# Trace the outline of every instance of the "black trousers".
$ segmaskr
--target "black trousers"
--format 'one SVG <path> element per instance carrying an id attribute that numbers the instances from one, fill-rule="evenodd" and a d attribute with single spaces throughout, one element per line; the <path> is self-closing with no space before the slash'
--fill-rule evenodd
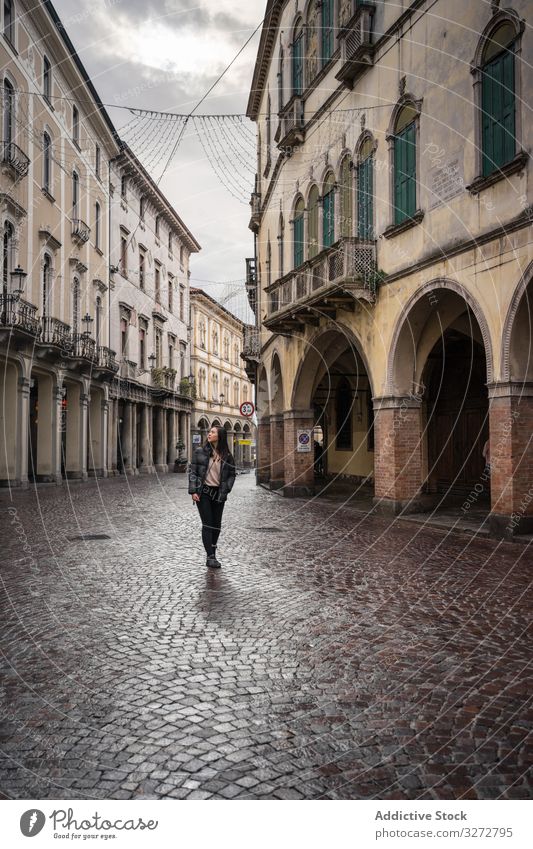
<path id="1" fill-rule="evenodd" d="M 217 544 L 221 528 L 221 521 L 225 502 L 219 502 L 212 499 L 207 493 L 201 492 L 200 501 L 196 502 L 202 523 L 202 541 L 208 557 L 214 555 L 214 548 Z"/>

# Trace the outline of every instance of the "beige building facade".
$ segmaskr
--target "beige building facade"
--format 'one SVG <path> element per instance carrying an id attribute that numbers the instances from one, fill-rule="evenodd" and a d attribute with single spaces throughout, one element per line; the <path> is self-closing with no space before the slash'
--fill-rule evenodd
<path id="1" fill-rule="evenodd" d="M 244 323 L 201 289 L 191 287 L 191 327 L 192 331 L 191 364 L 194 378 L 195 396 L 192 420 L 192 439 L 195 446 L 204 444 L 210 428 L 215 425 L 224 427 L 227 432 L 230 449 L 234 455 L 237 466 L 241 468 L 250 468 L 255 460 L 255 426 L 250 417 L 241 416 L 240 406 L 243 402 L 253 401 L 252 386 L 245 371 L 242 357 Z"/>
<path id="2" fill-rule="evenodd" d="M 348 477 L 355 489 L 371 486 L 377 508 L 398 513 L 453 500 L 466 512 L 487 506 L 493 531 L 506 537 L 533 524 L 533 372 L 531 350 L 533 256 L 532 252 L 531 119 L 524 96 L 532 86 L 531 5 L 523 0 L 512 4 L 413 1 L 404 3 L 282 0 L 268 2 L 248 108 L 258 132 L 258 168 L 250 225 L 257 235 L 258 319 L 261 331 L 261 360 L 258 372 L 259 478 L 290 495 L 314 492 L 318 456 L 305 443 L 318 441 L 321 477 Z M 485 466 L 487 439 L 490 446 L 490 473 Z"/>
<path id="3" fill-rule="evenodd" d="M 28 481 L 52 481 L 106 474 L 109 384 L 119 365 L 109 345 L 109 222 L 108 163 L 118 152 L 113 126 L 50 3 L 8 2 L 2 4 L 0 51 L 2 118 L 1 128 L 0 203 L 2 238 L 2 283 L 0 317 L 0 346 L 2 367 L 0 480 L 3 485 L 27 485 Z"/>

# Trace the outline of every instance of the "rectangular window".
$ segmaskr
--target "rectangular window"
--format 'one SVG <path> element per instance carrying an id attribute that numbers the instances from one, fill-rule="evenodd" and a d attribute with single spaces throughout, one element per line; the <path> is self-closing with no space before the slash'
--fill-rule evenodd
<path id="1" fill-rule="evenodd" d="M 101 152 L 100 148 L 97 144 L 95 147 L 95 174 L 97 178 L 100 178 L 101 160 Z"/>
<path id="2" fill-rule="evenodd" d="M 50 194 L 51 182 L 51 141 L 50 136 L 46 133 L 44 133 L 43 138 L 43 188 Z"/>
<path id="3" fill-rule="evenodd" d="M 173 242 L 172 233 L 173 232 L 169 231 L 168 236 L 168 252 L 171 256 L 172 255 L 173 249 Z"/>
<path id="4" fill-rule="evenodd" d="M 157 303 L 161 303 L 161 270 L 160 266 L 156 263 L 154 272 L 155 278 L 155 299 Z"/>
<path id="5" fill-rule="evenodd" d="M 146 347 L 145 349 L 146 341 L 146 332 L 144 328 L 139 329 L 139 367 L 143 369 L 145 368 L 145 359 Z"/>
<path id="6" fill-rule="evenodd" d="M 44 55 L 43 64 L 43 94 L 47 101 L 50 101 L 51 95 L 51 66 L 48 58 Z"/>
<path id="7" fill-rule="evenodd" d="M 122 235 L 121 238 L 120 268 L 121 273 L 125 278 L 127 275 L 127 256 L 128 242 L 126 236 Z"/>
<path id="8" fill-rule="evenodd" d="M 487 176 L 513 159 L 516 151 L 515 122 L 515 57 L 512 49 L 506 51 L 484 66 L 482 73 L 482 175 Z"/>
<path id="9" fill-rule="evenodd" d="M 325 194 L 323 200 L 323 247 L 330 247 L 334 242 L 334 201 L 335 197 L 333 189 Z"/>
<path id="10" fill-rule="evenodd" d="M 169 274 L 168 277 L 168 308 L 171 313 L 173 310 L 173 294 L 174 280 L 173 276 Z"/>
<path id="11" fill-rule="evenodd" d="M 13 0 L 4 0 L 3 6 L 4 10 L 4 20 L 3 29 L 4 35 L 13 46 L 15 41 L 15 35 L 14 31 L 15 27 L 15 13 Z"/>
<path id="12" fill-rule="evenodd" d="M 169 340 L 168 351 L 168 367 L 172 369 L 173 367 L 174 369 L 174 345 L 173 340 Z"/>
<path id="13" fill-rule="evenodd" d="M 180 291 L 179 296 L 180 299 L 179 304 L 179 314 L 180 320 L 185 321 L 185 295 L 183 287 L 180 287 Z"/>
<path id="14" fill-rule="evenodd" d="M 121 321 L 121 353 L 125 356 L 127 352 L 127 336 L 128 324 L 124 317 Z"/>
<path id="15" fill-rule="evenodd" d="M 77 107 L 73 105 L 72 110 L 72 139 L 75 144 L 79 147 L 80 132 L 79 131 L 79 113 Z"/>
<path id="16" fill-rule="evenodd" d="M 331 59 L 333 52 L 333 0 L 323 0 L 322 4 L 321 37 L 322 61 L 323 66 Z"/>
<path id="17" fill-rule="evenodd" d="M 304 42 L 303 31 L 298 33 L 293 44 L 293 54 L 292 58 L 293 76 L 293 94 L 297 95 L 302 94 L 303 90 L 304 60 Z"/>
<path id="18" fill-rule="evenodd" d="M 156 368 L 162 368 L 162 334 L 161 330 L 157 329 L 155 331 L 155 350 L 156 364 Z"/>
<path id="19" fill-rule="evenodd" d="M 144 290 L 145 286 L 145 253 L 143 249 L 139 249 L 139 285 L 140 289 Z"/>
<path id="20" fill-rule="evenodd" d="M 95 204 L 95 247 L 100 250 L 101 228 L 101 212 L 100 205 L 97 201 Z"/>
<path id="21" fill-rule="evenodd" d="M 123 175 L 121 178 L 121 198 L 124 200 L 128 199 L 127 198 L 127 177 Z"/>
<path id="22" fill-rule="evenodd" d="M 394 146 L 394 223 L 398 224 L 409 218 L 413 217 L 416 211 L 416 126 L 413 122 L 408 125 L 395 137 Z"/>

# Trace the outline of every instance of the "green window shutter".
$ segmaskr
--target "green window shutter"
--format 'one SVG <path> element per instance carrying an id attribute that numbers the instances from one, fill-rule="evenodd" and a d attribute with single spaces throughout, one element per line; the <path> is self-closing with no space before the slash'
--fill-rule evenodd
<path id="1" fill-rule="evenodd" d="M 334 241 L 334 191 L 331 190 L 325 194 L 323 200 L 323 247 L 330 247 Z"/>
<path id="2" fill-rule="evenodd" d="M 308 231 L 308 257 L 311 258 L 317 255 L 318 251 L 318 202 L 315 195 L 310 197 L 309 208 Z"/>
<path id="3" fill-rule="evenodd" d="M 358 237 L 361 239 L 371 239 L 373 228 L 373 157 L 369 156 L 358 166 L 357 179 L 357 204 L 358 226 Z"/>
<path id="4" fill-rule="evenodd" d="M 482 175 L 487 176 L 514 158 L 516 148 L 515 123 L 515 57 L 512 50 L 507 50 L 488 63 L 482 71 L 482 94 L 481 98 L 482 116 Z"/>
<path id="5" fill-rule="evenodd" d="M 323 0 L 322 5 L 322 25 L 321 32 L 322 60 L 321 64 L 324 65 L 328 62 L 332 55 L 333 51 L 333 0 Z"/>
<path id="6" fill-rule="evenodd" d="M 294 219 L 294 267 L 297 268 L 304 262 L 304 219 L 303 215 L 300 215 Z"/>
<path id="7" fill-rule="evenodd" d="M 408 218 L 412 217 L 416 211 L 416 126 L 413 122 L 407 126 L 395 137 L 394 144 L 394 220 L 397 225 Z"/>
<path id="8" fill-rule="evenodd" d="M 293 94 L 300 95 L 303 91 L 303 32 L 301 32 L 294 41 L 293 46 Z"/>

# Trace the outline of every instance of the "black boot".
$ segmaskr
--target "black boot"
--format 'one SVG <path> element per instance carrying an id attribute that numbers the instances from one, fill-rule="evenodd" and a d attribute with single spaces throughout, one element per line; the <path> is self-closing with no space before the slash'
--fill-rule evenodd
<path id="1" fill-rule="evenodd" d="M 210 568 L 220 568 L 221 564 L 217 561 L 215 556 L 213 555 L 208 555 L 207 558 L 206 562 L 206 566 Z"/>
<path id="2" fill-rule="evenodd" d="M 221 564 L 218 560 L 216 556 L 216 551 L 217 547 L 215 544 L 213 547 L 213 556 L 216 562 L 217 566 L 217 568 L 221 568 Z"/>

